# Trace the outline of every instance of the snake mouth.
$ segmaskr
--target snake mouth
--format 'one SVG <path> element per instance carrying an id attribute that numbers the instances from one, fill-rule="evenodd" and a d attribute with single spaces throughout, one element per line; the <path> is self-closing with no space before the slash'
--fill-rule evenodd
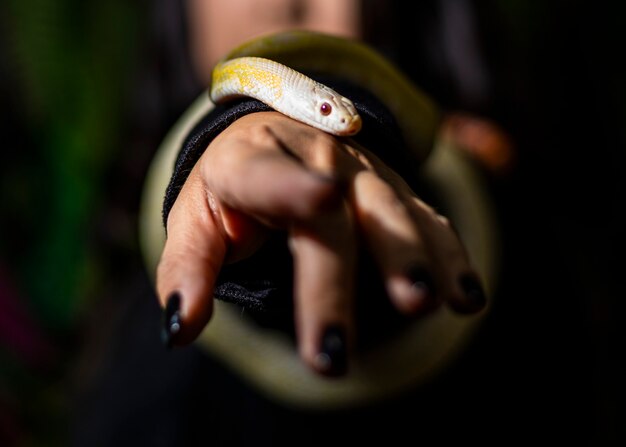
<path id="1" fill-rule="evenodd" d="M 354 135 L 359 132 L 362 126 L 362 120 L 361 120 L 360 116 L 355 116 L 352 120 L 347 129 L 346 130 L 346 135 Z"/>

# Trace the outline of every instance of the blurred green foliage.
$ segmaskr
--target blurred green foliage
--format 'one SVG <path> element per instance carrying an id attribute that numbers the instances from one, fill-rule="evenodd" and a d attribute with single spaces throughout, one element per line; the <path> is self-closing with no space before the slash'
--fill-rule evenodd
<path id="1" fill-rule="evenodd" d="M 92 232 L 106 195 L 105 177 L 113 161 L 129 149 L 123 143 L 124 120 L 139 49 L 138 41 L 144 22 L 142 3 L 117 0 L 98 2 L 74 0 L 6 0 L 0 7 L 0 92 L 4 163 L 0 164 L 0 199 L 3 205 L 0 226 L 0 268 L 12 283 L 0 291 L 15 294 L 0 298 L 0 308 L 10 301 L 19 303 L 36 330 L 33 338 L 39 337 L 53 348 L 53 354 L 35 365 L 26 361 L 11 337 L 0 341 L 0 445 L 66 445 L 68 382 L 67 375 L 75 344 L 70 343 L 80 319 L 104 280 L 101 255 L 94 248 Z"/>
<path id="2" fill-rule="evenodd" d="M 129 74 L 137 49 L 137 34 L 141 20 L 137 3 L 118 0 L 101 2 L 29 0 L 7 0 L 3 21 L 4 37 L 10 63 L 8 76 L 19 99 L 20 113 L 27 136 L 11 149 L 22 152 L 27 167 L 4 166 L 2 170 L 13 174 L 4 183 L 3 198 L 12 205 L 13 230 L 22 231 L 10 237 L 20 239 L 17 246 L 7 245 L 18 253 L 3 253 L 7 258 L 18 261 L 16 274 L 38 317 L 47 328 L 62 331 L 72 325 L 92 287 L 97 283 L 97 260 L 89 250 L 91 221 L 102 199 L 103 174 L 113 159 L 122 153 L 120 138 L 122 112 L 130 85 Z"/>

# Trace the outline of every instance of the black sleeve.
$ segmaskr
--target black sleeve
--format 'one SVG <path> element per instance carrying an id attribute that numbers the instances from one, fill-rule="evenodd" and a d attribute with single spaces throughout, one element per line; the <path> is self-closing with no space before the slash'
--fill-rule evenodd
<path id="1" fill-rule="evenodd" d="M 264 246 L 250 258 L 224 267 L 218 279 L 215 292 L 216 298 L 240 305 L 247 309 L 267 316 L 275 312 L 290 312 L 293 275 L 291 255 L 287 247 L 285 234 L 277 231 Z M 354 139 L 360 144 L 377 154 L 384 162 L 410 183 L 414 177 L 418 167 L 416 159 L 412 157 L 406 146 L 393 116 L 382 104 L 379 100 L 366 91 L 353 85 L 326 79 L 318 79 L 353 101 L 363 120 L 362 129 Z M 169 212 L 193 166 L 213 139 L 237 119 L 249 113 L 273 110 L 259 101 L 247 98 L 234 102 L 217 106 L 198 122 L 186 139 L 178 156 L 172 176 L 165 195 L 163 211 L 163 223 L 167 222 Z M 370 269 L 360 269 L 363 275 L 372 278 Z"/>

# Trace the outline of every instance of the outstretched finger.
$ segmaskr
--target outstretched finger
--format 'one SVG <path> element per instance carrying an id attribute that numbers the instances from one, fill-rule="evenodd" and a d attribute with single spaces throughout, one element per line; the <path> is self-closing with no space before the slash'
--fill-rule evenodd
<path id="1" fill-rule="evenodd" d="M 473 268 L 466 249 L 447 219 L 418 198 L 403 179 L 384 165 L 376 156 L 365 149 L 359 148 L 371 164 L 372 169 L 359 172 L 355 178 L 352 194 L 352 200 L 358 223 L 363 228 L 365 235 L 385 277 L 390 298 L 400 310 L 409 313 L 431 310 L 444 301 L 459 313 L 476 313 L 485 306 L 486 300 L 478 273 Z"/>
<path id="2" fill-rule="evenodd" d="M 460 238 L 448 218 L 441 215 L 418 198 L 412 197 L 410 201 L 411 205 L 410 209 L 428 242 L 438 277 L 441 295 L 451 308 L 460 313 L 475 313 L 483 309 L 487 303 L 487 299 L 479 272 L 474 268 L 468 253 Z"/>
<path id="3" fill-rule="evenodd" d="M 320 373 L 331 376 L 344 374 L 348 367 L 349 349 L 354 329 L 353 289 L 354 285 L 355 259 L 356 243 L 351 221 L 347 207 L 343 205 L 336 210 L 322 215 L 313 221 L 302 225 L 295 225 L 290 234 L 290 243 L 294 259 L 295 317 L 299 350 L 302 357 L 307 364 Z"/>
<path id="4" fill-rule="evenodd" d="M 195 339 L 210 319 L 213 307 L 212 295 L 216 278 L 224 261 L 227 245 L 220 228 L 208 203 L 204 186 L 197 169 L 193 169 L 189 176 L 168 216 L 167 227 L 168 235 L 158 267 L 156 281 L 158 297 L 164 309 L 163 338 L 167 346 L 187 344 Z"/>
<path id="5" fill-rule="evenodd" d="M 424 237 L 412 216 L 407 204 L 400 198 L 392 186 L 371 170 L 361 170 L 354 178 L 351 195 L 357 221 L 373 255 L 383 275 L 389 297 L 397 309 L 406 314 L 422 314 L 435 308 L 439 303 L 434 277 L 432 261 Z"/>

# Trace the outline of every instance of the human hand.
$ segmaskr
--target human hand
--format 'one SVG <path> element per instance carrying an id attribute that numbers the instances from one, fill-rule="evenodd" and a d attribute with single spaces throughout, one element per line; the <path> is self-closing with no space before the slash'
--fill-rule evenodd
<path id="1" fill-rule="evenodd" d="M 193 168 L 169 214 L 167 225 L 168 235 L 157 271 L 157 289 L 160 301 L 166 309 L 166 325 L 174 344 L 187 344 L 195 339 L 210 319 L 213 303 L 212 294 L 216 279 L 223 264 L 248 257 L 260 247 L 273 229 L 286 230 L 294 261 L 294 284 L 295 320 L 300 356 L 311 368 L 323 374 L 333 375 L 345 372 L 348 354 L 356 336 L 354 326 L 354 290 L 358 234 L 362 236 L 379 267 L 392 304 L 402 313 L 420 316 L 445 303 L 461 314 L 479 312 L 485 305 L 485 298 L 478 274 L 471 265 L 466 250 L 447 220 L 418 198 L 406 182 L 369 151 L 350 140 L 339 139 L 274 112 L 260 112 L 240 118 L 213 141 Z"/>

